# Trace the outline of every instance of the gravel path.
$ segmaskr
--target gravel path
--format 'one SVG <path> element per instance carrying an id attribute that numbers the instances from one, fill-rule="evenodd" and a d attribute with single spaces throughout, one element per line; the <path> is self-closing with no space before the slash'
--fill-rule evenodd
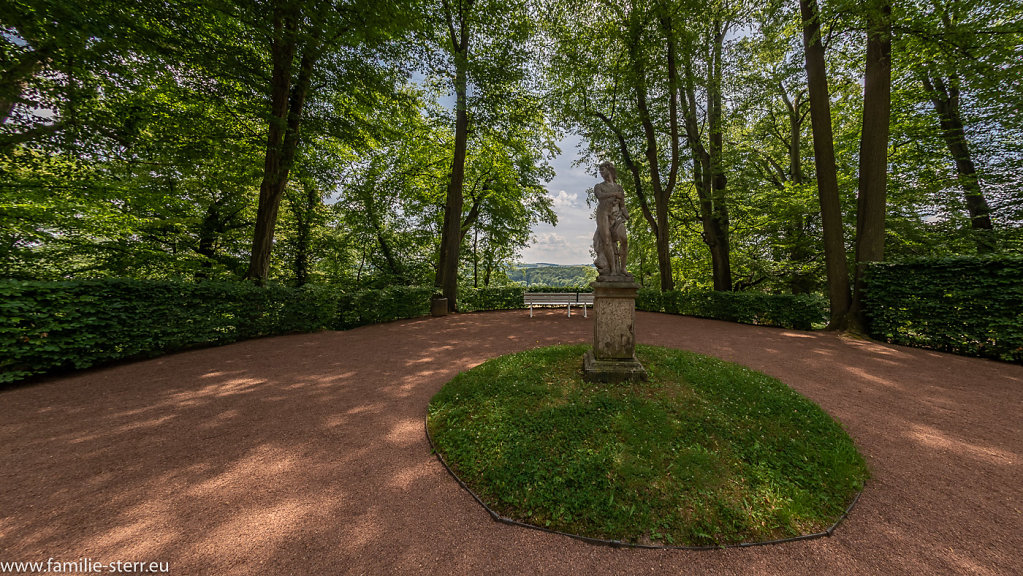
<path id="1" fill-rule="evenodd" d="M 844 339 L 834 336 L 640 312 L 636 325 L 639 341 L 714 355 L 774 375 L 818 403 L 844 425 L 867 459 L 873 475 L 854 511 L 831 538 L 772 546 L 704 552 L 613 549 L 493 522 L 431 455 L 423 427 L 428 400 L 450 377 L 491 357 L 542 345 L 588 341 L 593 321 L 552 309 L 532 318 L 523 310 L 404 321 L 346 331 L 262 339 L 88 372 L 0 393 L 0 561 L 153 561 L 169 563 L 171 574 L 806 574 L 1023 574 L 1023 366 Z"/>

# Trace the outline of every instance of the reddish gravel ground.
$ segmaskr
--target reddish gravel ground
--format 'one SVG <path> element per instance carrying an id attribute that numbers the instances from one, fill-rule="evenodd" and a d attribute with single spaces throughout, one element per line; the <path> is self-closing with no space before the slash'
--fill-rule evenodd
<path id="1" fill-rule="evenodd" d="M 752 548 L 697 552 L 608 548 L 493 522 L 432 455 L 423 429 L 427 402 L 452 376 L 489 358 L 533 347 L 589 340 L 593 320 L 552 310 L 531 319 L 525 311 L 470 314 L 398 322 L 348 331 L 279 337 L 178 354 L 57 379 L 0 393 L 0 561 L 70 560 L 167 562 L 172 574 L 728 574 L 965 574 L 998 575 L 1023 574 L 1023 367 L 840 338 L 835 335 L 748 326 L 641 312 L 635 322 L 639 341 L 714 355 L 771 374 L 817 402 L 845 426 L 867 459 L 873 475 L 855 509 L 831 538 Z"/>

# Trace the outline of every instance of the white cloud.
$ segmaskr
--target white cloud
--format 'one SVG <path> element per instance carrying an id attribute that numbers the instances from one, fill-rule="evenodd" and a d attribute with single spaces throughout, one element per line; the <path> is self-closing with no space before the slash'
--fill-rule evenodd
<path id="1" fill-rule="evenodd" d="M 534 263 L 541 262 L 559 264 L 588 264 L 592 259 L 589 250 L 589 241 L 581 241 L 578 235 L 566 235 L 555 231 L 535 232 L 532 244 L 524 250 L 521 256 L 521 262 Z"/>
<path id="2" fill-rule="evenodd" d="M 553 208 L 559 218 L 556 228 L 544 223 L 539 223 L 533 227 L 533 241 L 529 247 L 525 248 L 521 256 L 522 261 L 531 263 L 542 262 L 561 264 L 587 264 L 593 259 L 590 253 L 594 224 L 591 218 L 592 210 L 586 203 L 586 190 L 599 181 L 592 166 L 573 166 L 573 162 L 580 157 L 579 145 L 583 140 L 577 136 L 569 136 L 559 144 L 563 153 L 551 162 L 557 174 L 547 185 L 547 191 L 553 202 Z"/>
<path id="3" fill-rule="evenodd" d="M 552 197 L 554 209 L 560 213 L 560 210 L 567 209 L 572 209 L 581 207 L 581 205 L 578 193 L 568 193 L 564 190 L 560 190 L 555 193 L 548 191 L 548 195 Z"/>
<path id="4" fill-rule="evenodd" d="M 537 233 L 533 238 L 533 246 L 543 249 L 565 249 L 571 247 L 568 241 L 562 234 L 555 232 Z"/>

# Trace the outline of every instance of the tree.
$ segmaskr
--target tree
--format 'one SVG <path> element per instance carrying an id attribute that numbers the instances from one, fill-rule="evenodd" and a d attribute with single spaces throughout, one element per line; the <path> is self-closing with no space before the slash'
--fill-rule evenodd
<path id="1" fill-rule="evenodd" d="M 499 140 L 486 132 L 481 133 L 481 141 L 470 147 L 473 151 L 467 161 L 467 171 L 471 184 L 467 187 L 470 207 L 462 222 L 463 243 L 472 232 L 471 250 L 468 255 L 471 260 L 474 288 L 479 286 L 481 264 L 483 269 L 483 284 L 488 285 L 495 270 L 514 259 L 518 251 L 528 245 L 532 226 L 540 221 L 555 225 L 557 218 L 552 209 L 552 201 L 543 185 L 553 176 L 553 171 L 543 158 L 544 146 L 527 127 L 521 127 L 517 133 L 506 134 Z"/>
<path id="2" fill-rule="evenodd" d="M 820 213 L 815 181 L 806 167 L 812 165 L 809 113 L 801 30 L 790 9 L 768 7 L 755 15 L 759 33 L 741 38 L 735 52 L 744 56 L 734 64 L 733 80 L 727 88 L 734 113 L 727 124 L 726 141 L 732 143 L 725 162 L 732 169 L 730 213 L 733 233 L 737 239 L 732 258 L 736 271 L 735 290 L 759 287 L 768 290 L 788 290 L 795 294 L 817 292 L 826 285 L 821 281 L 824 271 L 821 255 Z"/>
<path id="3" fill-rule="evenodd" d="M 33 205 L 27 212 L 16 208 L 1 215 L 29 216 L 26 228 L 12 240 L 11 274 L 40 276 L 53 275 L 211 276 L 233 268 L 235 232 L 245 226 L 246 186 L 251 180 L 251 135 L 245 122 L 249 109 L 236 82 L 209 83 L 202 70 L 209 61 L 196 57 L 192 41 L 170 42 L 181 27 L 197 31 L 187 38 L 208 37 L 194 24 L 208 20 L 209 12 L 200 6 L 167 19 L 171 8 L 161 5 L 96 2 L 72 5 L 64 2 L 43 2 L 12 14 L 10 33 L 3 35 L 25 59 L 35 59 L 38 66 L 12 83 L 21 86 L 2 130 L 9 136 L 2 192 L 15 195 L 9 207 Z M 230 37 L 233 33 L 218 25 L 209 27 Z M 17 261 L 39 265 L 23 267 Z"/>
<path id="4" fill-rule="evenodd" d="M 687 59 L 685 88 L 687 105 L 686 118 L 686 131 L 694 159 L 693 177 L 699 199 L 699 213 L 703 228 L 703 238 L 711 252 L 714 289 L 720 291 L 732 291 L 730 223 L 726 190 L 727 181 L 723 159 L 724 151 L 722 54 L 728 26 L 721 14 L 714 14 L 706 37 L 710 48 L 710 56 L 707 62 L 707 77 L 705 86 L 708 133 L 708 145 L 703 145 L 697 121 L 697 104 L 694 75 Z"/>
<path id="5" fill-rule="evenodd" d="M 354 66 L 356 52 L 373 49 L 403 24 L 398 11 L 391 3 L 369 2 L 346 3 L 270 0 L 269 12 L 271 77 L 268 89 L 270 105 L 265 158 L 249 268 L 246 277 L 260 283 L 265 282 L 269 273 L 270 259 L 278 210 L 302 137 L 303 117 L 314 86 L 314 75 L 336 75 L 356 74 L 366 73 L 365 66 Z M 364 58 L 369 54 L 358 54 Z"/>
<path id="6" fill-rule="evenodd" d="M 852 331 L 866 333 L 866 320 L 863 307 L 864 279 L 867 265 L 884 259 L 887 183 L 891 98 L 891 3 L 887 0 L 878 0 L 868 4 L 866 8 L 867 36 L 866 61 L 864 80 L 863 116 L 860 151 L 859 188 L 856 218 L 855 271 L 854 289 L 847 325 Z"/>
<path id="7" fill-rule="evenodd" d="M 524 1 L 468 0 L 440 0 L 439 4 L 429 6 L 426 13 L 427 28 L 424 35 L 428 73 L 434 80 L 442 76 L 449 81 L 448 87 L 454 96 L 454 139 L 435 285 L 443 290 L 450 310 L 456 311 L 460 255 L 463 233 L 464 186 L 470 131 L 485 129 L 497 134 L 518 120 L 531 120 L 538 105 L 530 96 L 527 82 L 529 54 L 528 43 L 534 32 L 534 21 Z"/>
<path id="8" fill-rule="evenodd" d="M 964 204 L 970 238 L 978 253 L 989 253 L 999 249 L 996 220 L 1009 214 L 999 214 L 996 205 L 1007 205 L 998 182 L 1018 167 L 1012 143 L 1020 134 L 1020 113 L 1014 87 L 1023 71 L 1018 52 L 1023 32 L 1017 21 L 1022 7 L 1018 2 L 966 2 L 943 0 L 926 2 L 910 2 L 904 9 L 913 16 L 898 24 L 897 74 L 906 86 L 904 97 L 930 108 L 929 132 L 920 137 L 938 140 L 944 146 Z M 994 138 L 979 137 L 981 133 L 998 135 Z"/>
<path id="9" fill-rule="evenodd" d="M 832 132 L 832 121 L 823 41 L 821 33 L 820 13 L 815 0 L 799 0 L 802 24 L 807 80 L 814 148 L 815 165 L 822 223 L 830 308 L 829 329 L 840 330 L 845 328 L 851 300 L 837 173 Z"/>
<path id="10" fill-rule="evenodd" d="M 673 196 L 681 188 L 683 164 L 693 163 L 692 177 L 699 199 L 692 216 L 702 223 L 701 237 L 712 255 L 715 289 L 731 290 L 729 224 L 725 169 L 723 162 L 724 140 L 723 74 L 725 38 L 732 11 L 719 3 L 701 2 L 696 4 L 664 0 L 650 5 L 643 2 L 583 4 L 570 1 L 550 3 L 549 33 L 555 40 L 556 51 L 546 57 L 555 89 L 550 99 L 560 104 L 556 113 L 564 124 L 589 136 L 594 159 L 613 159 L 630 174 L 622 183 L 635 194 L 638 206 L 655 239 L 661 290 L 672 290 L 675 284 L 671 254 Z"/>

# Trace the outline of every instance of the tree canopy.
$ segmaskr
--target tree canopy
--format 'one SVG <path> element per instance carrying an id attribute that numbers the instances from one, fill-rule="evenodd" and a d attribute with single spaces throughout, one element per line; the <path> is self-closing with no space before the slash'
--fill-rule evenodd
<path id="1" fill-rule="evenodd" d="M 856 320 L 860 271 L 865 262 L 916 257 L 1023 252 L 1023 1 L 1001 1 L 697 0 L 394 0 L 124 1 L 12 0 L 0 14 L 0 277 L 30 279 L 105 277 L 227 279 L 350 287 L 433 284 L 457 307 L 457 287 L 506 283 L 537 222 L 557 222 L 546 188 L 560 135 L 570 132 L 584 136 L 583 163 L 615 162 L 630 205 L 631 270 L 645 286 L 830 294 L 834 328 Z"/>

